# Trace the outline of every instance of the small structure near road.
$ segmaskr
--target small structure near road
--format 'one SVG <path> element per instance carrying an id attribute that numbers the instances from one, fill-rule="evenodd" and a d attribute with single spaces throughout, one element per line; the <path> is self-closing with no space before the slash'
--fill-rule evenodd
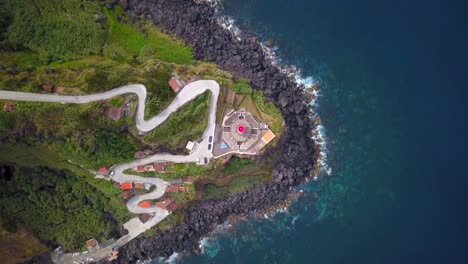
<path id="1" fill-rule="evenodd" d="M 5 103 L 3 107 L 3 111 L 8 112 L 10 112 L 15 109 L 15 105 L 13 103 L 9 102 Z"/>
<path id="2" fill-rule="evenodd" d="M 102 175 L 105 175 L 108 171 L 106 167 L 102 167 L 99 169 L 99 173 Z"/>
<path id="3" fill-rule="evenodd" d="M 154 164 L 154 167 L 155 171 L 160 172 L 164 172 L 166 168 L 166 164 L 167 166 L 166 162 L 162 162 L 163 161 L 159 162 L 155 162 Z"/>
<path id="4" fill-rule="evenodd" d="M 173 76 L 175 77 L 171 77 L 171 78 L 168 83 L 169 83 L 170 88 L 176 93 L 178 93 L 180 89 L 184 87 L 185 85 L 185 83 L 177 77 Z"/>
<path id="5" fill-rule="evenodd" d="M 185 187 L 180 184 L 173 184 L 169 186 L 167 186 L 165 191 L 167 192 L 174 193 L 182 192 L 186 192 L 188 190 Z"/>
<path id="6" fill-rule="evenodd" d="M 139 215 L 138 216 L 139 220 L 143 223 L 147 222 L 147 221 L 153 217 L 152 215 L 148 214 L 141 214 Z"/>
<path id="7" fill-rule="evenodd" d="M 93 238 L 86 241 L 86 246 L 88 249 L 89 250 L 95 250 L 99 249 L 99 245 L 96 239 Z"/>
<path id="8" fill-rule="evenodd" d="M 172 201 L 168 206 L 167 204 L 166 210 L 167 210 L 172 213 L 173 212 L 178 208 L 180 207 L 180 203 L 177 201 Z"/>
<path id="9" fill-rule="evenodd" d="M 160 208 L 165 209 L 173 200 L 173 198 L 171 197 L 166 197 L 163 201 L 157 202 L 156 201 L 155 206 Z"/>
<path id="10" fill-rule="evenodd" d="M 143 201 L 139 203 L 138 206 L 142 208 L 149 208 L 151 206 L 149 202 L 147 201 Z"/>
<path id="11" fill-rule="evenodd" d="M 141 151 L 137 151 L 134 156 L 136 159 L 142 159 L 147 157 L 148 156 L 145 152 Z"/>
<path id="12" fill-rule="evenodd" d="M 133 187 L 131 182 L 122 182 L 120 185 L 121 189 L 126 190 L 131 190 Z"/>
<path id="13" fill-rule="evenodd" d="M 187 149 L 190 151 L 192 151 L 195 145 L 195 143 L 191 141 L 188 141 L 186 146 L 186 150 Z"/>
<path id="14" fill-rule="evenodd" d="M 134 188 L 137 189 L 143 189 L 144 187 L 143 183 L 139 182 L 135 182 L 134 184 Z"/>

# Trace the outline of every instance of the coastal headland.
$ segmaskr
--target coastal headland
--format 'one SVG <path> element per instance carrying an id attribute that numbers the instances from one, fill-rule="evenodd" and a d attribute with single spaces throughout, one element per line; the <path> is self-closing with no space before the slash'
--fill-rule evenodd
<path id="1" fill-rule="evenodd" d="M 285 122 L 285 130 L 277 147 L 283 150 L 282 155 L 272 172 L 272 181 L 257 186 L 253 188 L 220 201 L 202 201 L 185 215 L 184 223 L 150 237 L 135 240 L 122 248 L 117 263 L 131 263 L 141 259 L 154 258 L 160 256 L 169 257 L 173 252 L 198 251 L 198 241 L 212 230 L 215 225 L 223 223 L 229 215 L 247 215 L 272 206 L 286 199 L 291 187 L 300 184 L 314 173 L 319 153 L 318 147 L 314 143 L 311 133 L 316 125 L 312 117 L 312 110 L 308 104 L 310 100 L 304 88 L 298 85 L 288 73 L 277 66 L 268 56 L 255 36 L 245 33 L 237 35 L 221 26 L 219 20 L 222 14 L 222 4 L 214 1 L 194 1 L 172 0 L 146 1 L 122 1 L 121 5 L 130 17 L 136 20 L 139 16 L 143 16 L 170 34 L 174 34 L 192 47 L 196 58 L 216 63 L 222 69 L 230 72 L 236 77 L 248 78 L 255 89 L 263 90 L 268 100 L 280 108 Z"/>

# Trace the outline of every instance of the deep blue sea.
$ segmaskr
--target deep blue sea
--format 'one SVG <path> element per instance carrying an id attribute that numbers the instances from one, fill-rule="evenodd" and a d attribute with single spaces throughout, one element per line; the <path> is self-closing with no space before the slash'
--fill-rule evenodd
<path id="1" fill-rule="evenodd" d="M 206 245 L 206 254 L 182 258 L 182 263 L 421 263 L 468 263 L 468 161 L 467 157 L 468 31 L 468 7 L 461 1 L 375 0 L 224 0 L 226 13 L 233 18 L 241 29 L 254 31 L 264 40 L 276 46 L 283 63 L 298 65 L 304 76 L 311 76 L 321 82 L 321 94 L 317 109 L 325 129 L 328 147 L 328 163 L 333 172 L 319 185 L 310 183 L 302 187 L 306 193 L 285 213 L 279 213 L 269 219 L 248 221 L 239 224 L 227 234 L 218 236 Z M 316 192 L 318 200 L 312 199 Z"/>

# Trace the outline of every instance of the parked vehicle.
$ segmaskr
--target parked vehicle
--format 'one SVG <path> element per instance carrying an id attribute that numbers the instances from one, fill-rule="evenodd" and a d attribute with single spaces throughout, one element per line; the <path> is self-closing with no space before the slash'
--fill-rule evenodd
<path id="1" fill-rule="evenodd" d="M 213 137 L 211 135 L 209 138 L 209 143 L 213 143 L 212 142 Z"/>
<path id="2" fill-rule="evenodd" d="M 210 143 L 208 146 L 208 150 L 211 150 L 212 145 Z"/>

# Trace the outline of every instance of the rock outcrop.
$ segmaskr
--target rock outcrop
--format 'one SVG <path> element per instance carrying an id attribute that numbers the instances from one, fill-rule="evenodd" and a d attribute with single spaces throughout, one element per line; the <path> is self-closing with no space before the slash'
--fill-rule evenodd
<path id="1" fill-rule="evenodd" d="M 139 259 L 146 259 L 161 256 L 169 256 L 174 252 L 197 251 L 198 241 L 210 232 L 216 224 L 221 224 L 232 214 L 247 214 L 270 207 L 285 199 L 291 186 L 298 185 L 312 174 L 318 153 L 317 149 L 310 135 L 314 126 L 307 97 L 303 88 L 298 86 L 289 75 L 270 62 L 258 41 L 254 36 L 247 34 L 236 36 L 218 24 L 219 15 L 222 10 L 221 4 L 207 1 L 167 0 L 122 0 L 121 5 L 135 21 L 142 16 L 149 20 L 170 34 L 174 34 L 193 47 L 194 56 L 198 59 L 214 62 L 222 69 L 230 72 L 236 77 L 248 78 L 254 88 L 263 90 L 268 99 L 281 109 L 285 122 L 285 130 L 279 144 L 283 154 L 276 164 L 272 173 L 273 180 L 221 201 L 202 201 L 186 214 L 183 223 L 149 238 L 142 238 L 131 242 L 122 248 L 117 263 L 132 263 Z"/>

